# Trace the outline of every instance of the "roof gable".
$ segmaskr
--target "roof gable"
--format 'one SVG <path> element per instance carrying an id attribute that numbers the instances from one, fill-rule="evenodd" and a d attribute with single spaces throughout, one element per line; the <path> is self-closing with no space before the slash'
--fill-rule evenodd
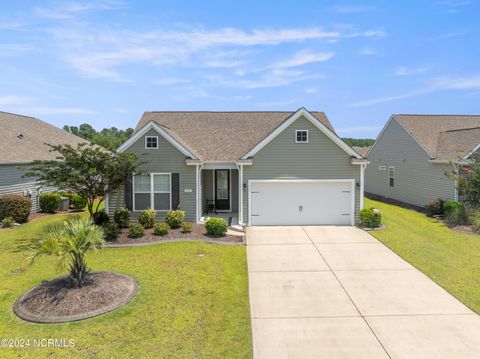
<path id="1" fill-rule="evenodd" d="M 66 131 L 36 118 L 3 112 L 0 112 L 0 163 L 28 163 L 37 160 L 55 160 L 58 155 L 50 151 L 50 147 L 46 146 L 45 143 L 54 144 L 68 144 L 75 147 L 79 144 L 89 142 Z"/>
<path id="2" fill-rule="evenodd" d="M 229 161 L 238 160 L 292 116 L 296 112 L 145 112 L 138 124 L 134 136 L 150 123 L 154 123 L 166 133 L 180 143 L 199 159 L 210 161 Z M 312 116 L 335 136 L 332 126 L 323 112 L 313 112 Z M 124 143 L 120 149 L 126 148 Z"/>

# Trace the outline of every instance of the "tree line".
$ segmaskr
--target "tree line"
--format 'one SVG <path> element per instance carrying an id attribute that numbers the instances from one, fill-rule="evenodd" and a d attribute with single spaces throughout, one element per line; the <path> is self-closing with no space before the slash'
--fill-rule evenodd
<path id="1" fill-rule="evenodd" d="M 115 127 L 105 128 L 100 131 L 96 131 L 90 124 L 85 123 L 78 126 L 71 126 L 67 125 L 63 126 L 63 129 L 77 136 L 89 141 L 94 144 L 98 145 L 113 151 L 115 150 L 129 138 L 133 133 L 133 128 L 128 128 L 125 130 L 118 129 Z"/>

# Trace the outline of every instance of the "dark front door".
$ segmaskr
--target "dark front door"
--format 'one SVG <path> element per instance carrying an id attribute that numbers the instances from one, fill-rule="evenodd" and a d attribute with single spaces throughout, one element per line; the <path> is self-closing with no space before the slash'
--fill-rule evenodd
<path id="1" fill-rule="evenodd" d="M 230 175 L 229 170 L 215 170 L 215 200 L 216 210 L 230 210 Z"/>

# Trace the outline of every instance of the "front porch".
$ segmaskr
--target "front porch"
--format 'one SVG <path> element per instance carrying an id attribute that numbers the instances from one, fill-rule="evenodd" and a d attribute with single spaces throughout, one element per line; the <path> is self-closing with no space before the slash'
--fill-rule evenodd
<path id="1" fill-rule="evenodd" d="M 200 219 L 200 223 L 205 223 L 209 218 L 213 217 L 217 217 L 225 219 L 230 227 L 234 228 L 239 227 L 238 212 L 234 211 L 236 212 L 221 212 L 204 214 Z"/>

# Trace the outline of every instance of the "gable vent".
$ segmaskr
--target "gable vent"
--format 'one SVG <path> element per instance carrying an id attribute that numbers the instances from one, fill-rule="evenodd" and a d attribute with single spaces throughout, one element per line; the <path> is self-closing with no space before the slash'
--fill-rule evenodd
<path id="1" fill-rule="evenodd" d="M 22 139 L 23 139 L 24 135 L 23 134 L 19 132 L 18 134 L 17 132 L 17 138 Z"/>

